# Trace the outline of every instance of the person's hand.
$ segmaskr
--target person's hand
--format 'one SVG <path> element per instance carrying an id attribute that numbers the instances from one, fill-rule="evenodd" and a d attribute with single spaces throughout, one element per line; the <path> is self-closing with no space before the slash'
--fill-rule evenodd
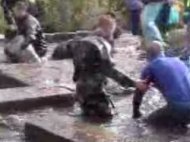
<path id="1" fill-rule="evenodd" d="M 148 85 L 146 80 L 143 81 L 137 81 L 136 84 L 136 88 L 143 92 L 146 92 L 149 88 L 149 83 Z"/>
<path id="2" fill-rule="evenodd" d="M 11 24 L 10 26 L 9 24 L 9 29 L 12 31 L 17 31 L 17 27 L 13 24 Z"/>

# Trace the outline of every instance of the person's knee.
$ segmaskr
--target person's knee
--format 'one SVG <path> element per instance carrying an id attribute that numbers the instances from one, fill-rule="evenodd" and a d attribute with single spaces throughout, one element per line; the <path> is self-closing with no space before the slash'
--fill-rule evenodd
<path id="1" fill-rule="evenodd" d="M 34 47 L 31 45 L 29 45 L 26 49 L 22 51 L 22 53 L 23 57 L 22 55 L 24 62 L 35 62 L 40 63 L 41 61 L 40 57 L 38 55 L 35 51 Z"/>

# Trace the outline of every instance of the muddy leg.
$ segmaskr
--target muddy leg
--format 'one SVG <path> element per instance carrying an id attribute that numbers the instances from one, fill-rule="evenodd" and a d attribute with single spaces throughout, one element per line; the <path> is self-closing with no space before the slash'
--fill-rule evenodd
<path id="1" fill-rule="evenodd" d="M 97 75 L 92 74 L 91 75 L 86 77 L 84 76 L 83 78 L 79 77 L 79 80 L 75 83 L 77 83 L 77 87 L 76 91 L 77 99 L 85 116 L 92 116 L 105 117 L 113 115 L 111 113 L 110 103 L 109 99 L 104 91 L 104 80 L 105 82 L 104 76 L 103 76 L 100 74 L 95 74 Z"/>

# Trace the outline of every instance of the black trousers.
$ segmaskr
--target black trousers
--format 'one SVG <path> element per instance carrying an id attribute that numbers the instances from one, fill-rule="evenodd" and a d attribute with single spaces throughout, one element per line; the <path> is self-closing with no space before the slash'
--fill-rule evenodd
<path id="1" fill-rule="evenodd" d="M 140 9 L 138 10 L 131 10 L 130 14 L 131 12 L 131 26 L 132 34 L 135 35 L 139 35 L 141 31 L 140 21 L 140 17 L 141 11 Z"/>

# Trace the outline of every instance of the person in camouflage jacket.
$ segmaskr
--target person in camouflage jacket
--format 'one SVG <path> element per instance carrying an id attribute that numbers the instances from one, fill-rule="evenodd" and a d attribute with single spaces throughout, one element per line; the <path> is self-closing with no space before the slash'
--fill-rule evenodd
<path id="1" fill-rule="evenodd" d="M 14 9 L 15 21 L 17 29 L 15 30 L 17 31 L 15 36 L 12 39 L 8 40 L 7 48 L 5 48 L 5 52 L 7 56 L 11 58 L 12 57 L 14 56 L 14 60 L 11 61 L 14 62 L 19 62 L 19 59 L 23 51 L 27 50 L 29 46 L 32 46 L 32 49 L 33 47 L 36 55 L 37 53 L 36 58 L 38 55 L 38 59 L 46 55 L 47 49 L 47 48 L 43 33 L 41 26 L 38 20 L 33 16 L 27 12 L 28 7 L 25 2 L 18 2 L 15 7 Z M 16 49 L 13 42 L 11 41 L 19 41 L 16 43 L 20 43 L 21 44 L 17 44 L 17 52 L 16 50 L 12 50 L 13 48 Z M 16 59 L 17 57 L 17 61 L 13 61 Z M 18 38 L 18 37 L 22 37 L 23 38 Z"/>
<path id="2" fill-rule="evenodd" d="M 76 84 L 76 97 L 85 115 L 102 116 L 100 117 L 108 116 L 112 116 L 111 108 L 110 105 L 112 104 L 107 94 L 104 89 L 106 82 L 107 77 L 112 79 L 118 82 L 121 86 L 126 87 L 134 87 L 135 83 L 128 77 L 119 71 L 114 67 L 113 60 L 111 56 L 111 45 L 104 38 L 96 36 L 89 36 L 84 38 L 74 39 L 58 46 L 53 54 L 53 58 L 56 59 L 72 58 L 74 65 L 74 72 L 73 79 Z"/>

